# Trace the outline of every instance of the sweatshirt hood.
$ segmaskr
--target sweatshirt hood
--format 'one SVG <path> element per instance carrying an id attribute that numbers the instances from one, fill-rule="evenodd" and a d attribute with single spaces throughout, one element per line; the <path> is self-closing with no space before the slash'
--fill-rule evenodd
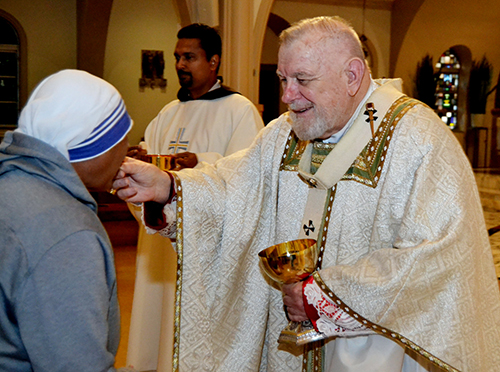
<path id="1" fill-rule="evenodd" d="M 44 142 L 35 138 L 19 132 L 7 132 L 0 146 L 0 177 L 5 174 L 12 171 L 21 171 L 43 179 L 63 189 L 84 204 L 88 205 L 97 214 L 97 204 L 81 180 L 71 164 L 58 150 Z"/>

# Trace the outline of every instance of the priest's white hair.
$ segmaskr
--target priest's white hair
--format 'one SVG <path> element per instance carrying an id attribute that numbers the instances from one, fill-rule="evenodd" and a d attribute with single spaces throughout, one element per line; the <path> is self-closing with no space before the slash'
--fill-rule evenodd
<path id="1" fill-rule="evenodd" d="M 364 60 L 365 58 L 361 42 L 356 32 L 349 23 L 349 22 L 342 18 L 337 16 L 320 16 L 301 20 L 293 24 L 282 32 L 279 37 L 280 45 L 286 45 L 296 40 L 314 33 L 320 34 L 324 40 L 332 42 L 338 47 L 345 48 L 349 51 L 350 55 Z"/>

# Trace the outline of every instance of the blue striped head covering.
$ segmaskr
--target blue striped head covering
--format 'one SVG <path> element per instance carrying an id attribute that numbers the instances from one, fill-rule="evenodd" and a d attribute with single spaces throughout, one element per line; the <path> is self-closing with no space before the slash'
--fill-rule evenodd
<path id="1" fill-rule="evenodd" d="M 15 130 L 41 140 L 53 146 L 71 162 L 80 162 L 95 158 L 106 152 L 123 140 L 132 127 L 133 123 L 127 112 L 125 105 L 118 91 L 110 84 L 102 79 L 83 71 L 75 70 L 62 70 L 44 79 L 34 90 L 20 116 L 18 128 Z"/>

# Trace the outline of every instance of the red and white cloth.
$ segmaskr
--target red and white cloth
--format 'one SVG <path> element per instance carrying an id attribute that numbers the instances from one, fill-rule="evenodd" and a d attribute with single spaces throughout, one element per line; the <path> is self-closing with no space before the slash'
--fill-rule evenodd
<path id="1" fill-rule="evenodd" d="M 315 329 L 329 336 L 336 336 L 342 334 L 343 336 L 350 335 L 363 335 L 374 334 L 375 332 L 367 328 L 362 324 L 340 308 L 329 298 L 325 294 L 314 280 L 315 279 L 311 276 L 303 282 L 303 297 L 305 310 Z"/>

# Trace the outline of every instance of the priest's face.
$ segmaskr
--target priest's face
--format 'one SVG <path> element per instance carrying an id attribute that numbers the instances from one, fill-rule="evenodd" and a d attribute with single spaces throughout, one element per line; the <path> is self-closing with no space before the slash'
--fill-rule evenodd
<path id="1" fill-rule="evenodd" d="M 328 138 L 343 128 L 349 119 L 348 106 L 348 98 L 346 82 L 346 75 L 342 67 L 345 57 L 343 52 L 335 44 L 316 32 L 301 37 L 285 44 L 280 47 L 277 74 L 281 81 L 283 90 L 282 101 L 288 105 L 293 124 L 293 130 L 301 140 L 324 139 Z"/>
<path id="2" fill-rule="evenodd" d="M 175 65 L 179 80 L 181 86 L 190 90 L 204 90 L 208 91 L 214 83 L 214 77 L 216 77 L 216 69 L 219 62 L 218 56 L 214 56 L 208 60 L 204 49 L 202 49 L 199 39 L 179 39 L 176 45 L 174 56 L 176 60 Z"/>

